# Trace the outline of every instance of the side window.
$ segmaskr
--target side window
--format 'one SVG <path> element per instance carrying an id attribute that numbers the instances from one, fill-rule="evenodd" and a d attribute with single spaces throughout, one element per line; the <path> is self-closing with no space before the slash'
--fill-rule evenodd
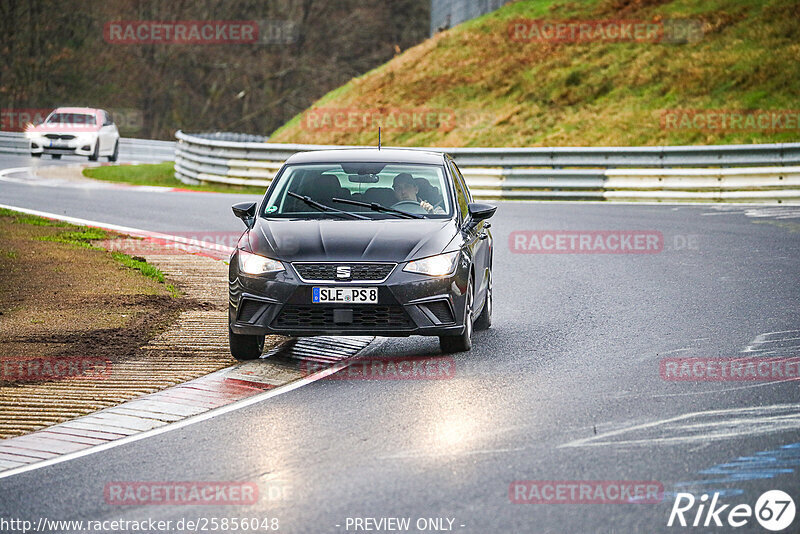
<path id="1" fill-rule="evenodd" d="M 451 173 L 452 174 L 456 192 L 456 200 L 463 219 L 465 219 L 468 215 L 468 207 L 467 205 L 469 201 L 465 189 L 461 175 L 454 163 L 450 160 L 449 164 Z"/>
<path id="2" fill-rule="evenodd" d="M 466 184 L 466 182 L 463 176 L 455 163 L 451 161 L 451 167 L 453 168 L 461 183 L 466 197 L 468 202 L 473 202 L 473 199 L 471 193 Z"/>
<path id="3" fill-rule="evenodd" d="M 104 126 L 108 126 L 113 125 L 113 120 L 110 114 L 106 111 L 102 111 L 102 114 L 104 118 L 103 125 Z"/>

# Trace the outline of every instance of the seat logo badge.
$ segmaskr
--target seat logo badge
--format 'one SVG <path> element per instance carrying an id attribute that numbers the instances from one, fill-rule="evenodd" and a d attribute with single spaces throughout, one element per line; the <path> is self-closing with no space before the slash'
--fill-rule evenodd
<path id="1" fill-rule="evenodd" d="M 337 279 L 347 279 L 351 277 L 351 267 L 347 266 L 338 266 L 336 269 L 336 273 Z"/>

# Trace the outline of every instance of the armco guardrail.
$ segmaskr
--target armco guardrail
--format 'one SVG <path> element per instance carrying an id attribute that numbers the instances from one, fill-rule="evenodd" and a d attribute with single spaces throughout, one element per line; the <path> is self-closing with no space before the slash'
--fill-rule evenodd
<path id="1" fill-rule="evenodd" d="M 23 133 L 15 132 L 8 132 L 0 131 L 0 153 L 24 154 L 29 152 L 29 148 L 27 140 L 25 138 Z"/>
<path id="2" fill-rule="evenodd" d="M 176 143 L 171 141 L 162 141 L 132 138 L 120 138 L 120 155 L 126 159 L 150 162 L 159 161 L 171 161 L 174 157 Z M 29 154 L 29 145 L 22 132 L 0 132 L 0 153 L 18 154 L 22 155 Z"/>
<path id="3" fill-rule="evenodd" d="M 448 152 L 456 159 L 474 195 L 479 198 L 538 199 L 590 199 L 731 201 L 800 200 L 800 143 L 785 144 L 701 146 L 566 148 L 452 148 L 432 149 Z M 294 145 L 235 139 L 221 134 L 188 134 L 178 131 L 175 159 L 176 177 L 185 182 L 212 182 L 266 187 L 285 160 L 295 152 L 346 147 L 322 145 Z"/>

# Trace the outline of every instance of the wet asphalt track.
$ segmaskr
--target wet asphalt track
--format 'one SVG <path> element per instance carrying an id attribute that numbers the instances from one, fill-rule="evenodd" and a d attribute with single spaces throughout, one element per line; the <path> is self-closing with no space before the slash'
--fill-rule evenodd
<path id="1" fill-rule="evenodd" d="M 454 532 L 702 532 L 710 529 L 665 527 L 676 491 L 722 492 L 722 504 L 754 503 L 768 489 L 786 490 L 800 507 L 800 445 L 800 417 L 800 389 L 797 381 L 679 382 L 662 380 L 658 364 L 663 357 L 799 356 L 800 348 L 800 208 L 735 207 L 501 202 L 492 230 L 495 238 L 495 326 L 475 335 L 473 351 L 454 356 L 455 376 L 446 380 L 326 380 L 198 424 L 43 469 L 0 480 L 0 517 L 66 519 L 148 519 L 279 518 L 281 532 L 355 532 L 347 518 L 411 517 L 411 533 L 418 518 L 451 518 Z M 37 186 L 0 182 L 0 203 L 158 231 L 237 232 L 241 226 L 228 207 L 245 196 Z M 258 483 L 261 495 L 256 504 L 244 506 L 118 506 L 105 503 L 103 487 L 117 481 L 241 481 Z M 514 254 L 509 247 L 509 235 L 516 230 L 655 230 L 664 234 L 664 250 L 656 254 Z M 667 493 L 660 504 L 513 504 L 508 489 L 514 480 L 657 480 Z M 367 350 L 374 356 L 439 356 L 436 339 L 397 338 L 380 341 Z M 0 167 L 22 166 L 28 158 L 0 158 Z M 753 520 L 739 531 L 766 532 Z"/>

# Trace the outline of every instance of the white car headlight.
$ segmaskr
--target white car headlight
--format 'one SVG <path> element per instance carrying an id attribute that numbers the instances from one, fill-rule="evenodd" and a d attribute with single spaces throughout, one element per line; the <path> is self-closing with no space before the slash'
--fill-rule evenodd
<path id="1" fill-rule="evenodd" d="M 459 255 L 459 251 L 454 251 L 409 262 L 402 271 L 435 276 L 444 276 L 452 274 L 454 272 Z"/>
<path id="2" fill-rule="evenodd" d="M 241 271 L 250 275 L 258 275 L 275 272 L 279 272 L 285 270 L 281 262 L 273 259 L 247 252 L 243 250 L 239 250 L 239 266 Z"/>

